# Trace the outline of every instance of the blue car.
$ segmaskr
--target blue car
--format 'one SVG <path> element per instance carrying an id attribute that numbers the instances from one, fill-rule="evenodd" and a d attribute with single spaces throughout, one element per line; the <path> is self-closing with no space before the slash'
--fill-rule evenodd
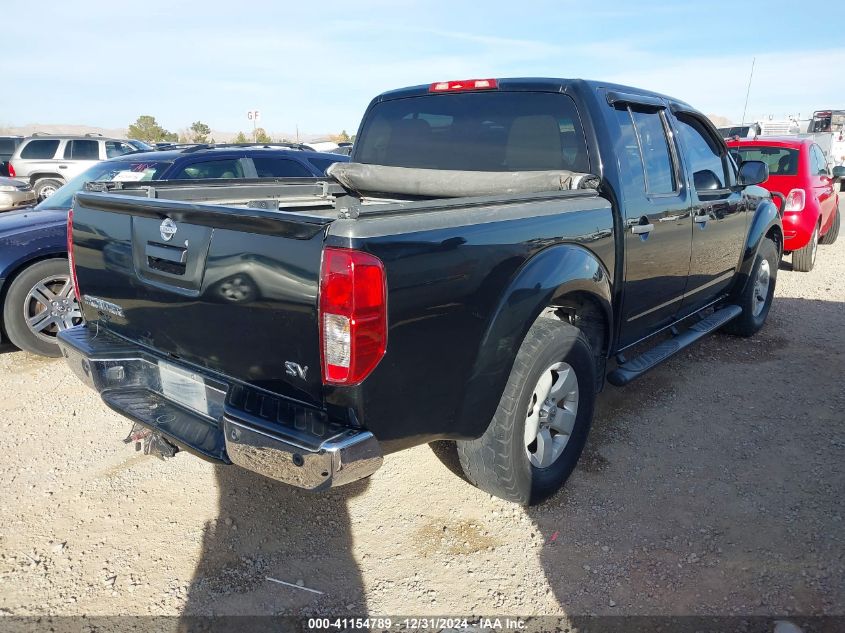
<path id="1" fill-rule="evenodd" d="M 55 342 L 56 333 L 83 321 L 69 275 L 66 238 L 66 218 L 75 194 L 89 181 L 129 181 L 234 178 L 322 177 L 331 163 L 348 161 L 348 156 L 295 149 L 282 149 L 278 146 L 225 145 L 211 146 L 200 145 L 179 149 L 128 154 L 96 164 L 61 188 L 34 208 L 0 214 L 0 342 L 9 341 L 20 349 L 46 356 L 59 357 L 59 349 Z"/>

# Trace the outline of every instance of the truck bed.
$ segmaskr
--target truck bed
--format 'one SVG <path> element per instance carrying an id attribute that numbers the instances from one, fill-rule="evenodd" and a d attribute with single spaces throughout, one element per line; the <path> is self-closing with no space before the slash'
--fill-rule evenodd
<path id="1" fill-rule="evenodd" d="M 324 181 L 215 185 L 156 182 L 152 188 L 135 183 L 117 192 L 77 194 L 73 218 L 74 257 L 86 321 L 171 362 L 179 363 L 326 412 L 340 424 L 376 426 L 390 451 L 390 441 L 407 435 L 407 428 L 392 426 L 382 391 L 408 390 L 407 381 L 427 381 L 435 397 L 407 417 L 410 425 L 418 415 L 426 417 L 432 434 L 470 433 L 456 421 L 460 407 L 446 382 L 468 380 L 485 331 L 512 276 L 535 252 L 566 241 L 601 254 L 611 278 L 614 266 L 613 221 L 610 204 L 593 190 L 583 190 L 407 201 L 361 200 Z M 318 296 L 321 260 L 326 246 L 350 247 L 373 253 L 383 261 L 387 272 L 389 328 L 387 353 L 374 378 L 359 387 L 326 387 L 321 380 L 318 322 Z M 421 354 L 454 357 L 441 376 L 389 376 L 399 359 Z M 176 234 L 168 241 L 160 229 L 166 217 L 176 225 Z M 305 369 L 305 376 L 290 372 L 288 362 Z M 120 315 L 111 314 L 101 306 L 119 306 Z M 453 353 L 463 343 L 466 354 Z"/>

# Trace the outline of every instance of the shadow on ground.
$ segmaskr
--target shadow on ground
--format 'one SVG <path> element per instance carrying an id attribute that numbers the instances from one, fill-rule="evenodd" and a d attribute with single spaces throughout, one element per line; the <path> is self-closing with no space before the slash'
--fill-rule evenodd
<path id="1" fill-rule="evenodd" d="M 321 494 L 307 493 L 233 466 L 218 466 L 215 473 L 219 492 L 219 513 L 217 519 L 205 526 L 202 542 L 202 553 L 189 589 L 184 615 L 313 615 L 323 613 L 364 613 L 367 607 L 360 573 L 353 556 L 347 501 L 367 490 L 368 482 L 364 481 Z M 288 584 L 273 582 L 268 577 Z"/>
<path id="2" fill-rule="evenodd" d="M 845 366 L 845 335 L 831 324 L 845 322 L 845 303 L 777 297 L 766 328 L 749 340 L 720 335 L 708 338 L 625 388 L 607 388 L 599 399 L 593 429 L 580 466 L 564 490 L 546 504 L 526 510 L 547 541 L 539 555 L 548 581 L 562 609 L 573 614 L 827 615 L 841 613 L 844 582 L 841 491 L 845 488 L 845 423 L 841 368 Z"/>
<path id="3" fill-rule="evenodd" d="M 843 547 L 841 491 L 845 489 L 844 428 L 845 395 L 840 382 L 845 359 L 845 333 L 830 330 L 825 341 L 810 337 L 819 328 L 842 322 L 844 303 L 778 297 L 767 327 L 753 339 L 711 336 L 624 389 L 608 388 L 599 399 L 593 429 L 581 463 L 566 488 L 547 503 L 525 510 L 545 540 L 538 557 L 559 607 L 568 614 L 641 615 L 815 615 L 842 611 Z M 190 588 L 184 615 L 334 615 L 367 613 L 367 596 L 353 549 L 348 503 L 369 488 L 366 481 L 320 494 L 308 494 L 234 467 L 218 467 L 219 517 L 205 526 L 200 560 Z M 449 444 L 438 443 L 432 449 L 454 473 L 461 473 Z M 278 584 L 266 579 L 273 578 L 302 587 Z"/>

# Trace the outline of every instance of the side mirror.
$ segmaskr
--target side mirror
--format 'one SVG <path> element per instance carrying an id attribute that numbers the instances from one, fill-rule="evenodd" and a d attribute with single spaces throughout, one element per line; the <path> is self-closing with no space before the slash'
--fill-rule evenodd
<path id="1" fill-rule="evenodd" d="M 749 186 L 763 183 L 769 178 L 769 171 L 768 166 L 765 162 L 761 161 L 748 160 L 743 162 L 739 167 L 738 182 L 738 186 Z"/>
<path id="2" fill-rule="evenodd" d="M 834 180 L 842 180 L 845 176 L 845 166 L 835 166 L 832 171 L 832 176 Z"/>

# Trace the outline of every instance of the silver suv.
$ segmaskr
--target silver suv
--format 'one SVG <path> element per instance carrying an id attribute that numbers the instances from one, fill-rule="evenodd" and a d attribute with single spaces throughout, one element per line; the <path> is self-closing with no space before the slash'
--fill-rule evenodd
<path id="1" fill-rule="evenodd" d="M 27 138 L 18 146 L 9 163 L 9 175 L 30 183 L 40 201 L 48 197 L 68 181 L 99 161 L 125 154 L 137 150 L 127 140 L 107 138 L 97 134 L 88 134 L 81 136 L 35 134 L 31 137 Z"/>

